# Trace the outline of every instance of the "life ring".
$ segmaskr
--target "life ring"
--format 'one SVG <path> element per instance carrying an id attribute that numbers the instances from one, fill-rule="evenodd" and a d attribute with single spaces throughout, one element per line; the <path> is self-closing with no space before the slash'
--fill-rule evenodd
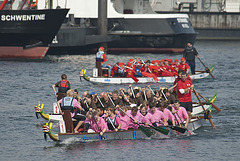
<path id="1" fill-rule="evenodd" d="M 30 0 L 27 0 L 28 5 L 29 3 L 31 7 L 36 7 L 38 3 L 38 0 L 35 1 L 37 2 L 33 2 L 30 4 Z"/>

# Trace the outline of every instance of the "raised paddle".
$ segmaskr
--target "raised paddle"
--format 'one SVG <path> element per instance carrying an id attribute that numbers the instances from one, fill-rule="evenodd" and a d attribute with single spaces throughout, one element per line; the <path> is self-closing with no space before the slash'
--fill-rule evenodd
<path id="1" fill-rule="evenodd" d="M 130 86 L 131 92 L 132 93 L 134 98 L 136 98 L 133 90 L 132 86 Z"/>
<path id="2" fill-rule="evenodd" d="M 96 96 L 102 107 L 104 108 L 104 106 L 98 95 Z"/>
<path id="3" fill-rule="evenodd" d="M 150 84 L 148 87 L 152 93 L 154 96 L 155 94 L 151 87 L 150 88 Z"/>
<path id="4" fill-rule="evenodd" d="M 221 111 L 222 111 L 222 110 L 211 102 L 200 94 L 200 93 L 197 94 L 203 98 L 203 99 L 207 101 L 207 103 L 211 104 L 213 108 L 215 108 L 218 112 Z M 216 93 L 215 92 L 215 94 L 216 94 Z"/>
<path id="5" fill-rule="evenodd" d="M 194 92 L 196 96 L 204 111 L 206 115 L 208 114 L 203 105 L 195 89 L 193 87 L 193 92 Z M 211 119 L 209 118 L 208 118 L 210 123 L 214 129 L 215 128 L 216 128 Z"/>
<path id="6" fill-rule="evenodd" d="M 197 57 L 204 67 L 205 67 L 207 73 L 208 71 L 209 73 L 211 76 L 211 77 L 215 79 L 215 78 L 212 74 L 208 67 L 206 67 L 204 63 L 202 61 L 198 55 Z"/>

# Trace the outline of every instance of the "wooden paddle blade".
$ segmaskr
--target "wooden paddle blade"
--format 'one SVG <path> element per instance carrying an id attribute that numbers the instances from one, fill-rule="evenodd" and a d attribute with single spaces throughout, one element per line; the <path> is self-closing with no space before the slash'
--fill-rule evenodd
<path id="1" fill-rule="evenodd" d="M 186 133 L 184 132 L 188 129 L 180 127 L 176 126 L 169 126 L 170 128 L 181 133 Z"/>
<path id="2" fill-rule="evenodd" d="M 148 137 L 151 137 L 152 133 L 149 129 L 141 125 L 139 125 L 139 129 Z"/>
<path id="3" fill-rule="evenodd" d="M 169 134 L 169 130 L 167 129 L 165 129 L 159 126 L 157 127 L 152 126 L 153 129 L 165 135 L 168 135 Z"/>
<path id="4" fill-rule="evenodd" d="M 212 103 L 212 107 L 218 111 L 218 112 L 223 110 L 220 109 L 220 108 L 213 104 Z"/>

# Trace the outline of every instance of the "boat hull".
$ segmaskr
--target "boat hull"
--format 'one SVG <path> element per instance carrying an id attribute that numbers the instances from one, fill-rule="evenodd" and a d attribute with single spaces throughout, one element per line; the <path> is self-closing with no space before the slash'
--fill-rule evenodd
<path id="1" fill-rule="evenodd" d="M 205 119 L 201 118 L 193 118 L 189 123 L 187 129 L 188 127 L 188 133 L 187 131 L 183 134 L 175 131 L 168 127 L 162 127 L 164 128 L 169 130 L 169 131 L 168 135 L 165 135 L 151 128 L 148 129 L 152 132 L 152 137 L 148 137 L 139 129 L 132 129 L 124 131 L 118 131 L 118 133 L 114 132 L 105 132 L 102 138 L 101 135 L 100 137 L 99 133 L 60 133 L 56 134 L 50 133 L 49 132 L 50 138 L 55 138 L 52 140 L 57 141 L 63 141 L 68 139 L 72 139 L 78 141 L 90 141 L 109 140 L 128 140 L 147 139 L 151 138 L 154 139 L 166 139 L 171 137 L 175 137 L 184 135 L 188 135 L 195 130 L 199 129 L 205 123 Z"/>
<path id="2" fill-rule="evenodd" d="M 95 77 L 83 76 L 84 79 L 93 83 L 101 83 L 118 84 L 131 83 L 135 83 L 135 82 L 132 78 L 126 77 L 107 77 Z M 175 76 L 171 77 L 158 77 L 158 83 L 173 83 L 177 77 Z M 145 77 L 136 77 L 139 79 L 138 83 L 156 83 L 156 82 L 153 78 Z M 191 79 L 193 80 L 197 79 L 201 79 L 205 78 L 210 74 L 208 73 L 197 73 L 197 71 L 195 75 L 190 75 Z"/>
<path id="3" fill-rule="evenodd" d="M 23 47 L 0 47 L 0 59 L 8 59 L 17 58 L 24 59 L 42 59 L 48 51 L 49 47 L 36 47 L 28 49 L 24 49 Z"/>
<path id="4" fill-rule="evenodd" d="M 0 23 L 0 58 L 19 58 L 36 59 L 40 59 L 44 57 L 53 39 L 57 33 L 61 26 L 62 22 L 63 22 L 68 11 L 68 9 L 45 9 L 43 10 L 0 10 L 0 16 L 1 14 Z"/>
<path id="5" fill-rule="evenodd" d="M 182 53 L 185 47 L 188 42 L 194 43 L 197 34 L 192 27 L 188 19 L 189 18 L 152 18 L 108 18 L 108 35 L 98 35 L 97 24 L 97 19 L 92 18 L 89 19 L 91 23 L 91 27 L 81 27 L 76 24 L 73 26 L 71 26 L 64 24 L 59 31 L 56 37 L 56 41 L 52 43 L 48 54 L 58 55 L 59 54 L 84 54 L 96 52 L 97 50 L 96 46 L 100 43 L 108 43 L 108 53 L 167 53 Z M 81 17 L 74 20 L 77 21 L 81 21 Z M 185 25 L 188 27 L 183 27 Z"/>

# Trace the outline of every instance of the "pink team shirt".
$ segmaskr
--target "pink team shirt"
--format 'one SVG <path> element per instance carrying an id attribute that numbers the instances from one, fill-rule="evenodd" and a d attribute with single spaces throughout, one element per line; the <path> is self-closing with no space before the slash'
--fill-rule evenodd
<path id="1" fill-rule="evenodd" d="M 169 109 L 165 108 L 163 112 L 163 113 L 166 117 L 167 121 L 168 120 L 174 121 L 175 119 L 172 113 Z"/>
<path id="2" fill-rule="evenodd" d="M 129 124 L 129 123 L 131 120 L 127 115 L 123 116 L 121 114 L 118 110 L 117 113 L 117 115 L 120 116 L 121 129 L 124 130 L 128 130 Z"/>
<path id="3" fill-rule="evenodd" d="M 78 108 L 81 109 L 81 105 L 79 103 L 76 99 L 73 99 L 73 106 L 74 108 Z M 72 117 L 76 114 L 74 113 L 73 113 L 69 112 L 71 113 L 71 117 Z M 62 99 L 58 101 L 60 102 L 58 103 L 62 103 Z"/>
<path id="4" fill-rule="evenodd" d="M 155 113 L 148 112 L 145 118 L 148 123 L 152 124 L 156 122 L 158 127 L 159 126 L 162 125 L 158 122 L 160 121 L 164 122 L 164 119 L 167 117 L 163 114 L 164 113 L 156 109 Z"/>
<path id="5" fill-rule="evenodd" d="M 129 116 L 136 120 L 141 122 L 145 122 L 144 119 L 144 118 L 140 112 L 138 111 L 136 115 L 134 116 L 132 115 L 132 111 L 130 110 L 128 110 L 127 113 Z M 129 128 L 138 129 L 139 125 L 135 124 L 133 120 L 130 120 L 129 124 Z"/>
<path id="6" fill-rule="evenodd" d="M 100 117 L 99 118 L 98 122 L 97 120 L 98 127 L 97 126 L 93 118 L 92 117 L 89 121 L 90 126 L 89 129 L 91 129 L 95 131 L 95 132 L 99 132 L 98 128 L 99 126 L 99 128 L 102 132 L 104 129 L 107 129 L 107 125 L 104 119 Z"/>
<path id="7" fill-rule="evenodd" d="M 183 121 L 187 118 L 188 118 L 188 115 L 186 109 L 183 107 L 179 107 L 179 110 L 176 110 L 173 106 L 173 110 L 176 111 L 177 111 L 178 114 L 177 116 L 177 114 L 175 114 L 176 118 L 177 118 L 181 123 L 181 119 Z M 179 119 L 179 117 L 181 118 L 180 120 Z M 178 118 L 178 115 L 179 115 L 179 116 Z"/>

